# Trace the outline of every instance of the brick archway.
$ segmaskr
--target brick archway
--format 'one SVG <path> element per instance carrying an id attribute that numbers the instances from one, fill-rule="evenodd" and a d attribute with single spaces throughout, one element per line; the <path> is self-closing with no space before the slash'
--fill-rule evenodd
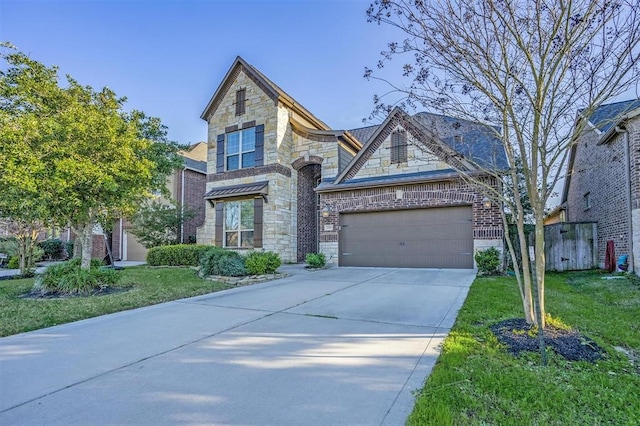
<path id="1" fill-rule="evenodd" d="M 299 170 L 308 165 L 314 164 L 319 165 L 323 162 L 323 158 L 318 156 L 312 155 L 305 155 L 304 157 L 300 157 L 291 164 L 294 170 Z"/>
<path id="2" fill-rule="evenodd" d="M 314 253 L 318 251 L 318 196 L 314 190 L 318 184 L 321 177 L 321 168 L 320 164 L 314 163 L 308 163 L 298 169 L 297 198 L 297 261 L 304 261 L 307 253 Z"/>

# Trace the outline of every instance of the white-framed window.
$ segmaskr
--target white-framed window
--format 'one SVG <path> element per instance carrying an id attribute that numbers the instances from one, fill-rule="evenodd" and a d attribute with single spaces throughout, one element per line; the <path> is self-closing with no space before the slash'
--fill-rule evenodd
<path id="1" fill-rule="evenodd" d="M 231 201 L 224 203 L 224 247 L 235 248 L 249 248 L 254 246 L 254 199 L 249 200 Z"/>
<path id="2" fill-rule="evenodd" d="M 245 129 L 229 133 L 226 136 L 226 148 L 225 152 L 226 160 L 226 171 L 235 170 L 244 168 L 255 167 L 255 127 L 251 128 Z"/>

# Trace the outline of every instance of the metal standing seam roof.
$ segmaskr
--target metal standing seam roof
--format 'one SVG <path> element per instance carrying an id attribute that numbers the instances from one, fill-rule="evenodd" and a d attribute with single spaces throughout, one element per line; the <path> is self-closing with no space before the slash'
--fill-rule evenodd
<path id="1" fill-rule="evenodd" d="M 258 182 L 246 184 L 234 185 L 214 188 L 207 192 L 204 197 L 207 200 L 212 200 L 224 198 L 261 194 L 264 195 L 268 194 L 268 181 L 261 181 L 263 182 Z"/>

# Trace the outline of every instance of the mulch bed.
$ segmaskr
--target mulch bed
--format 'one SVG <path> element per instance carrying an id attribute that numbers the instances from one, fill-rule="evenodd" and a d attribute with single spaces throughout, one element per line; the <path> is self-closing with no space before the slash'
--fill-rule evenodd
<path id="1" fill-rule="evenodd" d="M 571 361 L 586 361 L 594 363 L 605 355 L 605 351 L 593 341 L 579 333 L 577 330 L 569 330 L 561 329 L 548 325 L 544 331 L 545 341 L 546 345 L 552 349 L 558 354 Z M 509 319 L 490 326 L 490 328 L 500 342 L 506 345 L 509 353 L 517 355 L 524 351 L 539 352 L 539 345 L 537 332 L 531 333 L 531 327 L 524 319 Z"/>

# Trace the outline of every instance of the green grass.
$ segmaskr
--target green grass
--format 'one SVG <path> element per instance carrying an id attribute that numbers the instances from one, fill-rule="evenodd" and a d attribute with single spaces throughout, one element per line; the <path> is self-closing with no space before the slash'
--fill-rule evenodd
<path id="1" fill-rule="evenodd" d="M 76 297 L 53 299 L 29 299 L 20 297 L 30 292 L 34 284 L 34 279 L 6 280 L 0 281 L 0 336 L 5 336 L 107 314 L 222 290 L 230 287 L 224 284 L 199 278 L 191 268 L 156 268 L 143 266 L 127 268 L 119 272 L 122 276 L 115 288 L 128 290 L 100 296 Z"/>
<path id="2" fill-rule="evenodd" d="M 640 287 L 636 279 L 602 280 L 599 272 L 587 272 L 546 275 L 546 311 L 557 321 L 573 327 L 594 340 L 607 351 L 607 356 L 596 363 L 570 362 L 551 352 L 549 367 L 540 367 L 540 354 L 529 353 L 516 357 L 509 355 L 488 328 L 492 324 L 508 318 L 522 317 L 522 307 L 514 278 L 488 277 L 477 278 L 450 334 L 443 344 L 442 352 L 424 388 L 419 394 L 408 424 L 415 425 L 631 425 L 640 423 L 640 359 L 633 365 L 626 356 L 614 350 L 613 346 L 620 346 L 640 356 Z"/>

